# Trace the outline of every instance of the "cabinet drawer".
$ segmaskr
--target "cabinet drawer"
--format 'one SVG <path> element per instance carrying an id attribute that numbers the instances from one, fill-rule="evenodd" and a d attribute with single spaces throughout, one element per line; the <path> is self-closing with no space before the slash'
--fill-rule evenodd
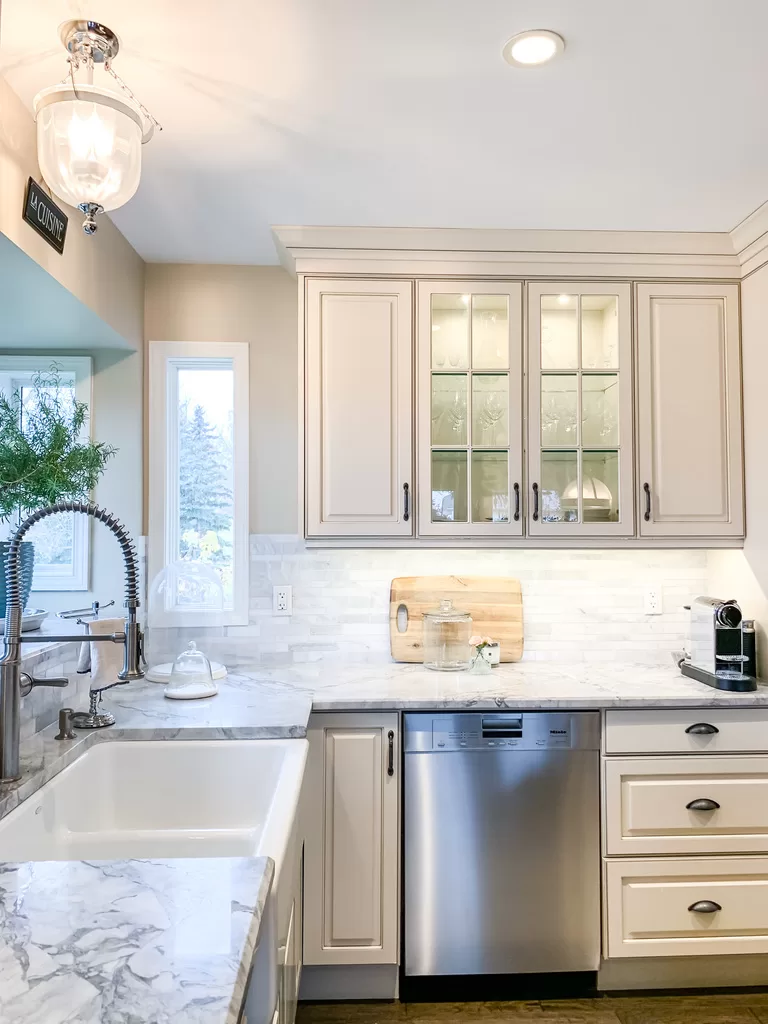
<path id="1" fill-rule="evenodd" d="M 679 956 L 768 952 L 768 857 L 740 858 L 684 858 L 606 862 L 606 948 L 608 957 Z M 690 909 L 699 903 L 699 910 Z"/>
<path id="2" fill-rule="evenodd" d="M 604 760 L 604 773 L 606 853 L 610 855 L 721 853 L 768 853 L 768 756 L 741 756 L 737 757 L 621 758 Z"/>
<path id="3" fill-rule="evenodd" d="M 756 752 L 768 752 L 768 708 L 694 708 L 682 710 L 610 710 L 606 712 L 605 731 L 605 750 L 606 754 L 621 753 L 694 753 L 751 751 Z M 693 732 L 687 731 L 696 726 L 700 727 Z"/>

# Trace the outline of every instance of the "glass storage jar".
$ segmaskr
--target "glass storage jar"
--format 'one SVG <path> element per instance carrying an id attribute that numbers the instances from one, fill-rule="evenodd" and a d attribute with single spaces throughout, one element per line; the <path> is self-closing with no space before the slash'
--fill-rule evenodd
<path id="1" fill-rule="evenodd" d="M 423 651 L 425 667 L 441 671 L 457 671 L 469 669 L 472 653 L 469 641 L 472 631 L 472 620 L 470 614 L 454 608 L 451 600 L 442 599 L 436 611 L 425 612 L 423 618 Z"/>

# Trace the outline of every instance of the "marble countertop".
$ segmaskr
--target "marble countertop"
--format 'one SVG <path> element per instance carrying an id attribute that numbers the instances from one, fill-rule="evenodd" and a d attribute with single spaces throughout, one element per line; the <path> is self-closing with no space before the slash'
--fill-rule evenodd
<path id="1" fill-rule="evenodd" d="M 118 1024 L 138 1020 L 171 1024 L 237 1024 L 274 868 L 269 858 L 218 858 L 210 859 L 92 862 L 50 862 L 0 865 L 0 1023 L 5 1024 L 65 1024 Z"/>
<path id="2" fill-rule="evenodd" d="M 272 866 L 263 860 L 191 859 L 169 861 L 73 862 L 0 865 L 0 1024 L 36 1020 L 48 1024 L 70 1021 L 123 1023 L 140 1004 L 143 1021 L 235 1022 Z M 168 701 L 160 684 L 132 683 L 104 694 L 104 705 L 114 711 L 118 724 L 97 734 L 80 732 L 73 741 L 57 741 L 55 725 L 22 744 L 22 779 L 0 787 L 0 817 L 8 813 L 96 742 L 131 739 L 305 737 L 310 711 L 419 709 L 725 707 L 768 706 L 768 685 L 749 695 L 721 692 L 682 676 L 671 658 L 666 665 L 525 662 L 497 667 L 490 675 L 431 672 L 418 665 L 331 663 L 230 675 L 215 698 L 192 701 Z M 200 904 L 200 892 L 216 895 Z"/>

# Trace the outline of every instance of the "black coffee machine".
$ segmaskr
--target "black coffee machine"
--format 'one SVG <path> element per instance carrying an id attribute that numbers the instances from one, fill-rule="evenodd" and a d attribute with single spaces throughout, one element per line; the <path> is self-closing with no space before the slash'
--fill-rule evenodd
<path id="1" fill-rule="evenodd" d="M 695 599 L 690 606 L 689 656 L 680 663 L 681 670 L 684 674 L 719 689 L 741 692 L 757 690 L 757 674 L 754 621 L 743 619 L 741 610 L 735 600 L 725 600 L 704 596 Z"/>

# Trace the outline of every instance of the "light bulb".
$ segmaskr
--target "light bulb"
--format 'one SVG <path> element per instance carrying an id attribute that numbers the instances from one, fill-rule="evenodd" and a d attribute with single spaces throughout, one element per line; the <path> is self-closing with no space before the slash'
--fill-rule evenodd
<path id="1" fill-rule="evenodd" d="M 570 301 L 570 297 L 566 294 L 560 294 L 557 301 L 561 305 L 568 305 Z"/>
<path id="2" fill-rule="evenodd" d="M 565 49 L 565 41 L 560 35 L 549 30 L 533 30 L 517 34 L 507 41 L 502 52 L 505 60 L 514 66 L 529 67 L 546 63 Z"/>

